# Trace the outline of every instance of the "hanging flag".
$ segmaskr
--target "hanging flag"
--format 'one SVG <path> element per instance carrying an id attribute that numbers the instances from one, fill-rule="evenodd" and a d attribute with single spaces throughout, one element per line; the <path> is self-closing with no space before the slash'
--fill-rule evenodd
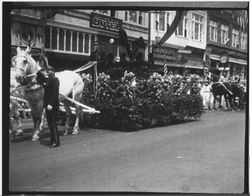
<path id="1" fill-rule="evenodd" d="M 177 10 L 176 13 L 175 17 L 172 23 L 169 28 L 168 28 L 166 33 L 165 33 L 161 39 L 158 44 L 159 46 L 166 42 L 176 29 L 179 23 L 183 18 L 184 12 L 183 10 Z"/>

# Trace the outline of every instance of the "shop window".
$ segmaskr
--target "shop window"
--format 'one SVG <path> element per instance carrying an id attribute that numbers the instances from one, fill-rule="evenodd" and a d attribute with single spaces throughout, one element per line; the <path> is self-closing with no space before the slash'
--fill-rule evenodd
<path id="1" fill-rule="evenodd" d="M 209 40 L 212 41 L 217 42 L 218 32 L 218 23 L 214 21 L 210 21 L 209 24 Z"/>
<path id="2" fill-rule="evenodd" d="M 203 24 L 204 18 L 203 16 L 196 13 L 193 13 L 192 18 L 192 38 L 193 40 L 202 41 L 203 39 L 204 28 Z"/>

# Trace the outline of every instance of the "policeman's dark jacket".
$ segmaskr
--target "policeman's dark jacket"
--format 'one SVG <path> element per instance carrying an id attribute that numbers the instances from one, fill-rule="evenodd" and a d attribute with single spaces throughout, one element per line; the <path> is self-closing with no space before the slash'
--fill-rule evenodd
<path id="1" fill-rule="evenodd" d="M 48 105 L 51 105 L 53 108 L 54 109 L 58 110 L 59 108 L 59 98 L 58 100 L 59 92 L 59 82 L 58 78 L 54 77 L 50 77 L 47 82 L 44 89 L 44 106 L 46 109 Z"/>

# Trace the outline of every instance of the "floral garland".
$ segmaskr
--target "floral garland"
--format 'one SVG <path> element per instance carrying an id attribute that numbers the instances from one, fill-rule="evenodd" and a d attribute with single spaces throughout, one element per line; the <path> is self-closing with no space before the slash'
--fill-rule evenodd
<path id="1" fill-rule="evenodd" d="M 111 95 L 109 91 L 109 88 L 110 76 L 105 74 L 105 72 L 104 74 L 103 72 L 99 74 L 97 81 L 97 98 L 101 100 L 108 99 L 112 96 Z"/>
<path id="2" fill-rule="evenodd" d="M 122 91 L 124 97 L 131 99 L 133 99 L 134 95 L 134 88 L 136 85 L 136 78 L 134 73 L 133 72 L 129 72 L 125 71 L 124 74 L 125 75 L 121 78 L 122 84 L 121 84 L 124 90 L 123 93 Z"/>

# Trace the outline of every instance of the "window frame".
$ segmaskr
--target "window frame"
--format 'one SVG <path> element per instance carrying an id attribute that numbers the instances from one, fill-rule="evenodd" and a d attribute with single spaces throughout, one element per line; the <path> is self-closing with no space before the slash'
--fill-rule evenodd
<path id="1" fill-rule="evenodd" d="M 228 38 L 229 40 L 229 27 L 227 25 L 221 24 L 220 29 L 220 36 L 221 38 L 220 43 L 224 45 L 228 44 L 227 43 Z"/>
<path id="2" fill-rule="evenodd" d="M 247 49 L 247 33 L 243 32 L 241 32 L 240 37 L 240 49 L 245 50 Z"/>
<path id="3" fill-rule="evenodd" d="M 192 13 L 192 37 L 191 35 L 192 40 L 202 42 L 204 39 L 204 27 L 203 23 L 205 19 L 204 15 L 202 15 L 198 13 Z M 198 31 L 197 33 L 198 37 L 197 39 L 195 38 L 196 34 L 195 28 L 196 30 L 196 24 L 198 24 Z M 198 16 L 198 20 L 197 21 L 195 16 Z"/>
<path id="4" fill-rule="evenodd" d="M 214 42 L 218 42 L 218 22 L 211 20 L 210 19 L 209 26 L 209 40 Z"/>
<path id="5" fill-rule="evenodd" d="M 187 38 L 188 38 L 188 27 L 187 29 L 188 19 L 187 14 L 186 12 L 183 18 L 183 19 L 180 24 L 182 25 L 182 34 L 180 34 L 179 26 L 181 25 L 179 25 L 177 26 L 176 31 L 176 35 L 180 37 Z"/>
<path id="6" fill-rule="evenodd" d="M 239 47 L 239 30 L 238 30 L 234 28 L 233 27 L 232 34 L 232 42 L 231 46 L 236 48 Z"/>
<path id="7" fill-rule="evenodd" d="M 146 14 L 147 12 L 142 11 L 126 10 L 124 12 L 124 19 L 123 17 L 124 22 L 131 24 L 137 25 L 140 26 L 146 27 Z M 135 12 L 136 14 L 136 21 L 134 21 L 130 20 L 130 12 Z M 140 25 L 140 16 L 142 17 L 141 20 L 142 25 L 141 23 Z"/>
<path id="8" fill-rule="evenodd" d="M 156 23 L 153 23 L 155 24 L 153 26 L 154 30 L 161 32 L 166 32 L 168 28 L 168 27 L 170 24 L 170 18 L 171 14 L 170 11 L 162 11 L 158 13 L 155 13 L 155 22 L 156 22 L 157 20 L 158 22 L 158 30 L 156 28 Z M 160 14 L 163 13 L 164 13 L 164 28 L 162 31 L 160 28 Z"/>

